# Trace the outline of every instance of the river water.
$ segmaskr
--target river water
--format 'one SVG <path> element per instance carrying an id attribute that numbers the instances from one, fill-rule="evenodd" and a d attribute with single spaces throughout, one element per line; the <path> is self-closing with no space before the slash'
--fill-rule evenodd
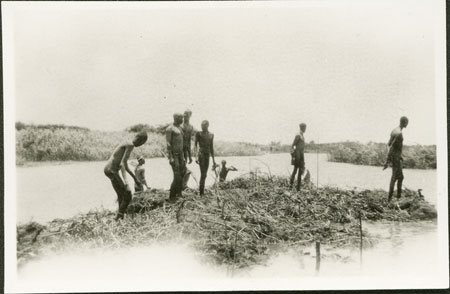
<path id="1" fill-rule="evenodd" d="M 56 165 L 41 165 L 17 168 L 17 220 L 19 224 L 33 220 L 39 222 L 51 221 L 56 218 L 65 218 L 94 209 L 104 208 L 109 209 L 116 209 L 116 196 L 109 180 L 103 173 L 104 162 L 76 162 Z M 378 189 L 387 190 L 391 174 L 390 169 L 383 171 L 381 167 L 361 166 L 341 163 L 327 162 L 327 154 L 305 154 L 306 168 L 310 170 L 312 182 L 317 183 L 317 169 L 319 185 L 329 185 L 343 188 Z M 290 154 L 269 154 L 261 156 L 216 158 L 218 163 L 223 159 L 227 159 L 227 165 L 237 167 L 238 172 L 229 172 L 228 179 L 232 179 L 241 175 L 257 170 L 262 173 L 270 172 L 275 175 L 288 175 L 291 171 Z M 404 186 L 416 190 L 421 188 L 427 200 L 436 204 L 436 170 L 420 170 L 404 169 Z M 163 158 L 146 159 L 146 178 L 149 185 L 153 188 L 169 189 L 172 178 L 172 171 L 167 159 Z M 198 165 L 194 163 L 187 166 L 194 174 L 189 183 L 189 187 L 196 188 L 200 173 Z M 214 183 L 213 173 L 210 169 L 206 184 L 210 185 Z"/>
<path id="2" fill-rule="evenodd" d="M 244 270 L 235 270 L 231 280 L 229 268 L 201 265 L 187 246 L 181 244 L 162 247 L 125 249 L 111 252 L 105 251 L 80 256 L 77 252 L 29 263 L 20 272 L 23 289 L 37 289 L 50 286 L 45 281 L 58 279 L 65 282 L 52 285 L 51 291 L 88 291 L 100 281 L 105 281 L 100 291 L 139 290 L 172 290 L 199 289 L 194 285 L 202 285 L 202 289 L 272 289 L 355 288 L 413 287 L 434 286 L 442 276 L 443 268 L 440 261 L 443 249 L 438 243 L 437 222 L 397 223 L 393 222 L 377 223 L 364 222 L 363 226 L 378 240 L 375 246 L 363 248 L 362 260 L 358 249 L 333 249 L 323 245 L 320 272 L 315 270 L 315 249 L 311 247 L 293 247 L 282 252 L 274 252 L 267 264 Z M 42 165 L 17 168 L 17 222 L 21 223 L 31 221 L 45 222 L 56 218 L 66 218 L 76 214 L 99 208 L 116 209 L 115 194 L 108 179 L 103 174 L 104 162 L 78 162 L 55 165 Z M 311 180 L 315 183 L 353 189 L 387 189 L 391 171 L 375 167 L 328 162 L 325 154 L 305 154 L 306 167 L 311 172 Z M 236 167 L 239 171 L 229 173 L 228 180 L 256 170 L 260 173 L 269 172 L 275 175 L 288 175 L 291 170 L 289 154 L 270 154 L 253 157 L 226 157 L 228 164 Z M 404 169 L 404 186 L 416 190 L 420 188 L 428 201 L 435 204 L 437 200 L 436 186 L 437 178 L 436 170 L 414 170 Z M 165 158 L 146 159 L 146 176 L 150 187 L 168 189 L 172 177 L 170 166 Z M 195 178 L 199 179 L 198 165 L 193 164 L 189 166 Z M 113 269 L 120 268 L 126 259 L 127 273 Z M 336 277 L 350 279 L 348 284 L 341 285 L 343 280 L 332 280 Z M 169 277 L 179 277 L 177 285 L 171 284 Z M 207 180 L 207 185 L 215 182 L 210 171 Z M 197 186 L 195 179 L 191 179 L 189 186 L 193 188 Z M 316 277 L 329 278 L 326 285 Z M 201 284 L 194 282 L 202 278 Z M 215 284 L 216 278 L 222 282 Z"/>

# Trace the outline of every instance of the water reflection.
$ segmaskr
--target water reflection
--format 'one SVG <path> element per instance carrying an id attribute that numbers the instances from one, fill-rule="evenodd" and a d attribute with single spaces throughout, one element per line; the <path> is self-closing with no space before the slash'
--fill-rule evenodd
<path id="1" fill-rule="evenodd" d="M 367 246 L 364 242 L 362 263 L 360 260 L 359 246 L 353 247 L 336 248 L 325 244 L 321 245 L 321 255 L 319 276 L 388 276 L 392 275 L 397 276 L 420 275 L 423 279 L 437 274 L 438 257 L 436 223 L 432 222 L 419 223 L 363 223 L 364 227 L 378 240 L 374 246 Z M 273 254 L 266 266 L 258 266 L 238 272 L 237 276 L 274 278 L 316 276 L 316 263 L 315 244 L 308 246 L 298 246 L 287 249 L 283 248 Z"/>
<path id="2" fill-rule="evenodd" d="M 403 244 L 403 241 L 400 236 L 401 230 L 398 224 L 396 222 L 389 227 L 389 237 L 391 241 L 390 244 L 391 244 L 392 252 L 391 254 L 395 256 L 396 255 L 398 255 L 399 251 L 400 251 Z"/>

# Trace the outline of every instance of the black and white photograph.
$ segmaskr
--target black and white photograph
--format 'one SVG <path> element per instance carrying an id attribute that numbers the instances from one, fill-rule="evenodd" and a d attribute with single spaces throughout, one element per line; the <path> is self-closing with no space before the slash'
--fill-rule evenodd
<path id="1" fill-rule="evenodd" d="M 147 2 L 87 1 L 5 1 L 1 2 L 3 70 L 5 293 L 175 291 L 409 289 L 438 289 L 449 288 L 446 23 L 445 1 L 301 0 L 297 1 L 154 1 Z"/>

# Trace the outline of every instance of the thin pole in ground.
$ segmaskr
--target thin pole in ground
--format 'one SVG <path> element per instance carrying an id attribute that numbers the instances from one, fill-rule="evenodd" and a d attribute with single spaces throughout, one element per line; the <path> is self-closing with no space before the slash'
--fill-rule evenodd
<path id="1" fill-rule="evenodd" d="M 315 245 L 316 255 L 316 264 L 315 271 L 316 269 L 316 274 L 318 274 L 320 270 L 320 262 L 321 260 L 320 253 L 321 255 L 320 250 L 320 241 L 316 241 Z"/>
<path id="2" fill-rule="evenodd" d="M 316 161 L 317 163 L 316 180 L 316 187 L 318 190 L 319 186 L 319 147 L 320 149 L 319 143 L 319 139 L 318 139 L 316 151 L 316 159 L 317 157 Z"/>
<path id="3" fill-rule="evenodd" d="M 236 260 L 237 243 L 238 232 L 236 229 L 235 233 L 235 237 L 233 249 L 233 261 L 232 272 L 232 276 L 234 275 Z"/>
<path id="4" fill-rule="evenodd" d="M 363 242 L 363 237 L 362 233 L 363 235 L 362 228 L 362 223 L 361 210 L 359 213 L 359 223 L 360 239 L 360 268 L 362 265 L 362 258 Z"/>

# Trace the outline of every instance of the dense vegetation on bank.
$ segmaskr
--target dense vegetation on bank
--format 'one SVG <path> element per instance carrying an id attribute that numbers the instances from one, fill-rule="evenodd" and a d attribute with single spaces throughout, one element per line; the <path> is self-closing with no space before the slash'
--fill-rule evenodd
<path id="1" fill-rule="evenodd" d="M 313 141 L 305 145 L 305 153 L 327 153 L 329 161 L 355 164 L 360 165 L 383 166 L 386 160 L 388 149 L 387 144 L 370 142 L 366 144 L 348 141 L 344 142 L 333 143 L 315 144 Z M 403 167 L 415 169 L 435 169 L 437 165 L 436 154 L 436 145 L 416 145 L 412 146 L 403 146 Z M 290 145 L 283 145 L 278 142 L 272 142 L 270 145 L 272 152 L 290 152 Z"/>
<path id="2" fill-rule="evenodd" d="M 16 125 L 16 151 L 17 165 L 29 161 L 89 161 L 104 160 L 108 159 L 115 147 L 121 142 L 132 139 L 135 132 L 141 130 L 138 128 L 129 128 L 125 131 L 111 132 L 98 131 L 69 126 L 57 125 L 37 125 L 39 126 L 25 125 L 20 123 Z M 138 154 L 147 158 L 162 157 L 166 151 L 166 147 L 165 138 L 163 134 L 166 126 L 160 126 L 147 130 L 149 138 L 147 143 L 140 147 L 135 149 L 134 154 Z M 217 156 L 230 156 L 234 155 L 239 156 L 263 154 L 262 145 L 238 142 L 225 142 L 218 140 L 215 143 L 215 152 Z"/>
<path id="3" fill-rule="evenodd" d="M 74 126 L 54 125 L 29 125 L 18 122 L 16 126 L 16 152 L 17 164 L 35 161 L 81 161 L 106 160 L 116 145 L 126 139 L 131 139 L 134 133 L 143 130 L 147 131 L 149 136 L 148 142 L 143 146 L 136 149 L 134 153 L 148 158 L 161 157 L 166 150 L 164 134 L 167 125 L 150 126 L 145 124 L 138 124 L 128 128 L 123 131 L 113 132 L 96 131 Z M 306 145 L 306 152 L 312 152 L 329 153 L 329 161 L 366 165 L 383 166 L 387 153 L 386 143 L 372 143 L 364 144 L 356 142 L 317 144 L 311 142 Z M 266 153 L 281 153 L 290 151 L 290 145 L 286 145 L 279 142 L 272 142 L 266 145 L 241 142 L 227 142 L 216 140 L 215 149 L 217 156 L 239 156 L 260 155 Z M 413 146 L 404 146 L 404 168 L 432 169 L 436 167 L 436 145 L 427 146 L 415 145 Z"/>
<path id="4" fill-rule="evenodd" d="M 318 149 L 320 152 L 329 154 L 328 158 L 330 161 L 356 164 L 360 165 L 383 166 L 386 160 L 388 150 L 386 144 L 380 143 L 372 143 L 364 144 L 356 142 L 343 142 L 341 143 L 337 143 L 321 144 L 317 146 L 308 146 L 312 149 Z M 406 168 L 429 169 L 435 169 L 437 165 L 436 154 L 436 145 L 430 145 L 426 146 L 420 145 L 416 145 L 412 146 L 403 146 L 403 167 Z"/>
<path id="5" fill-rule="evenodd" d="M 189 241 L 199 254 L 207 260 L 236 267 L 245 267 L 265 262 L 272 251 L 273 245 L 280 250 L 289 246 L 307 245 L 317 241 L 328 246 L 350 246 L 359 245 L 362 240 L 366 245 L 372 242 L 369 232 L 360 230 L 360 219 L 376 221 L 380 220 L 401 221 L 435 219 L 437 215 L 435 209 L 416 193 L 405 189 L 403 198 L 397 202 L 387 203 L 387 192 L 376 190 L 353 191 L 326 187 L 317 189 L 308 185 L 300 193 L 288 187 L 288 178 L 270 177 L 260 177 L 250 175 L 214 187 L 202 197 L 192 190 L 184 193 L 184 197 L 174 204 L 168 203 L 168 190 L 154 190 L 146 191 L 134 197 L 124 221 L 114 222 L 114 211 L 95 211 L 68 219 L 57 219 L 45 225 L 32 222 L 17 227 L 17 255 L 19 266 L 34 258 L 65 251 L 69 248 L 81 248 L 86 249 L 99 248 L 104 249 L 146 245 L 161 241 L 176 242 Z"/>

